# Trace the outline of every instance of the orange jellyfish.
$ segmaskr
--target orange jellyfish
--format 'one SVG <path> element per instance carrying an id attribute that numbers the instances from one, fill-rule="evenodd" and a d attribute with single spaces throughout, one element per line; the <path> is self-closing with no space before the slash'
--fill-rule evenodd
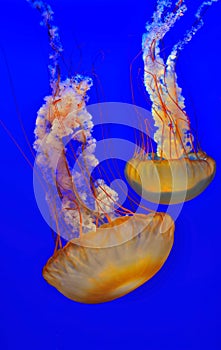
<path id="1" fill-rule="evenodd" d="M 45 98 L 45 102 L 38 112 L 35 131 L 36 139 L 34 145 L 36 152 L 35 171 L 42 182 L 49 211 L 57 234 L 55 252 L 49 260 L 43 270 L 43 275 L 46 281 L 57 289 L 65 296 L 76 301 L 86 303 L 97 303 L 109 301 L 124 295 L 138 287 L 157 273 L 167 259 L 173 244 L 174 230 L 174 224 L 172 219 L 168 214 L 152 212 L 141 214 L 136 214 L 118 203 L 118 193 L 105 183 L 103 179 L 93 179 L 92 170 L 99 162 L 95 154 L 96 142 L 92 132 L 93 120 L 86 107 L 87 93 L 92 84 L 92 79 L 79 75 L 61 82 L 58 62 L 62 51 L 57 28 L 52 23 L 52 11 L 50 6 L 40 1 L 28 1 L 32 5 L 41 12 L 44 23 L 48 30 L 52 52 L 51 57 L 52 63 L 50 67 L 52 94 Z M 68 145 L 72 140 L 76 146 L 70 147 L 72 151 L 71 155 L 78 167 L 78 171 L 70 166 L 68 159 Z M 63 245 L 63 237 L 67 242 Z"/>
<path id="2" fill-rule="evenodd" d="M 216 166 L 215 161 L 204 152 L 194 145 L 194 138 L 191 129 L 189 119 L 185 111 L 185 106 L 184 99 L 181 88 L 177 85 L 176 65 L 176 61 L 180 52 L 183 48 L 192 38 L 203 24 L 202 15 L 205 11 L 215 0 L 203 2 L 196 14 L 196 21 L 190 30 L 186 32 L 184 39 L 178 42 L 172 49 L 172 50 L 165 63 L 160 54 L 160 41 L 165 35 L 183 15 L 187 8 L 183 1 L 177 1 L 175 8 L 169 12 L 168 7 L 171 7 L 171 2 L 166 0 L 159 0 L 158 4 L 151 23 L 147 23 L 146 28 L 147 32 L 143 36 L 142 47 L 143 51 L 144 71 L 144 83 L 152 104 L 152 114 L 155 124 L 156 130 L 154 134 L 154 140 L 157 146 L 157 150 L 144 154 L 146 143 L 144 140 L 142 150 L 134 153 L 134 157 L 126 164 L 125 173 L 128 181 L 132 188 L 150 201 L 165 204 L 179 203 L 190 200 L 200 194 L 210 183 L 214 177 Z"/>

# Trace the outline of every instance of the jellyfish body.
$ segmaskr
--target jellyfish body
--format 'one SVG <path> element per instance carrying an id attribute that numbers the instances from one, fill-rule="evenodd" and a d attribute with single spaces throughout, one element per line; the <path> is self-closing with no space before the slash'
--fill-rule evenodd
<path id="1" fill-rule="evenodd" d="M 188 43 L 203 24 L 201 14 L 209 6 L 216 0 L 202 3 L 196 14 L 196 19 L 195 23 L 189 31 L 185 34 L 184 39 L 179 41 L 172 49 L 172 50 L 165 63 L 160 54 L 160 41 L 165 35 L 183 15 L 187 9 L 183 1 L 178 1 L 174 9 L 170 11 L 167 8 L 171 7 L 171 2 L 166 0 L 164 1 L 159 0 L 158 4 L 151 23 L 147 23 L 146 28 L 147 32 L 143 36 L 142 46 L 143 50 L 144 72 L 144 83 L 152 104 L 152 114 L 155 124 L 156 130 L 154 134 L 154 140 L 157 146 L 157 150 L 151 154 L 144 154 L 143 150 L 135 154 L 133 158 L 128 163 L 125 170 L 128 181 L 135 191 L 142 194 L 149 200 L 154 202 L 158 201 L 163 204 L 176 203 L 192 199 L 202 192 L 209 184 L 212 180 L 215 174 L 215 161 L 200 150 L 195 150 L 194 139 L 190 125 L 189 119 L 185 111 L 185 106 L 184 99 L 181 88 L 177 85 L 176 66 L 176 61 L 181 50 Z"/>
<path id="2" fill-rule="evenodd" d="M 135 289 L 144 283 L 157 273 L 167 259 L 173 244 L 174 230 L 174 224 L 170 216 L 162 213 L 156 213 L 156 214 L 142 215 L 137 214 L 132 217 L 127 216 L 115 219 L 115 220 L 98 228 L 96 232 L 89 232 L 79 239 L 77 238 L 73 239 L 62 249 L 57 252 L 47 263 L 43 271 L 43 275 L 47 282 L 54 286 L 64 295 L 72 300 L 84 303 L 97 303 L 106 302 L 115 299 L 124 295 Z"/>
<path id="3" fill-rule="evenodd" d="M 94 180 L 91 174 L 92 170 L 98 163 L 95 153 L 96 141 L 92 136 L 93 120 L 86 107 L 87 93 L 92 84 L 92 79 L 78 75 L 72 78 L 61 81 L 52 79 L 51 84 L 53 89 L 52 95 L 45 97 L 45 102 L 38 112 L 36 122 L 34 147 L 37 153 L 35 164 L 39 169 L 45 185 L 46 199 L 51 216 L 51 220 L 55 222 L 55 229 L 57 236 L 55 252 L 49 260 L 43 270 L 43 275 L 46 281 L 57 289 L 64 295 L 73 300 L 84 303 L 99 303 L 115 299 L 128 293 L 145 282 L 158 272 L 166 260 L 173 245 L 174 224 L 171 216 L 161 213 L 153 213 L 146 215 L 136 214 L 118 205 L 118 194 L 106 184 L 103 179 Z M 72 141 L 77 144 L 76 149 L 72 149 L 72 157 L 78 166 L 78 171 L 70 166 L 67 155 L 67 144 Z M 62 247 L 61 236 L 69 243 Z M 115 209 L 120 207 L 119 212 Z"/>
<path id="4" fill-rule="evenodd" d="M 43 275 L 46 281 L 57 289 L 64 295 L 73 300 L 84 303 L 99 303 L 112 300 L 128 293 L 147 281 L 158 272 L 166 260 L 173 245 L 174 225 L 172 218 L 168 215 L 163 213 L 151 213 L 147 215 L 137 214 L 127 211 L 122 206 L 119 214 L 115 209 L 118 199 L 118 194 L 101 180 L 94 182 L 92 178 L 88 181 L 88 175 L 91 171 L 91 167 L 96 166 L 98 161 L 94 153 L 96 142 L 91 135 L 93 123 L 85 105 L 86 92 L 90 87 L 91 81 L 86 78 L 77 76 L 72 82 L 68 80 L 59 84 L 59 90 L 56 96 L 48 96 L 38 113 L 35 132 L 36 138 L 35 147 L 37 151 L 36 162 L 47 184 L 46 193 L 46 198 L 52 218 L 56 224 L 56 230 L 58 234 L 57 247 L 54 254 L 49 260 L 43 270 Z M 68 137 L 77 141 L 82 155 L 82 160 L 74 153 L 81 170 L 80 174 L 71 169 L 67 159 L 66 148 L 63 140 Z M 64 237 L 68 242 L 63 248 L 61 245 L 60 236 Z M 58 192 L 58 201 L 55 201 L 55 192 Z"/>

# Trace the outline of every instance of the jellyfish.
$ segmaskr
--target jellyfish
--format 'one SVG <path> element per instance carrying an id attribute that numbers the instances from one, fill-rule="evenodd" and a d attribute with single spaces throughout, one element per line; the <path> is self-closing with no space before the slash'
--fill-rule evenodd
<path id="1" fill-rule="evenodd" d="M 93 83 L 90 77 L 79 75 L 62 80 L 59 62 L 63 51 L 57 27 L 53 23 L 53 11 L 49 5 L 41 1 L 27 0 L 31 5 L 41 13 L 44 24 L 48 31 L 51 49 L 50 59 L 51 63 L 49 67 L 50 75 L 51 95 L 46 97 L 43 105 L 37 113 L 34 147 L 36 151 L 35 171 L 45 193 L 45 197 L 49 211 L 55 227 L 56 237 L 54 254 L 48 261 L 43 269 L 43 277 L 50 284 L 71 300 L 84 303 L 99 303 L 113 300 L 130 292 L 144 283 L 157 273 L 165 262 L 172 248 L 174 236 L 174 222 L 168 214 L 150 211 L 146 209 L 145 213 L 135 213 L 118 203 L 118 193 L 107 184 L 103 178 L 97 179 L 93 178 L 92 171 L 99 163 L 96 153 L 96 140 L 93 136 L 93 117 L 87 110 L 88 93 Z M 70 149 L 73 162 L 77 167 L 71 167 L 68 155 Z"/>
<path id="2" fill-rule="evenodd" d="M 210 5 L 217 0 L 207 1 L 203 2 L 196 14 L 196 19 L 191 29 L 187 31 L 183 39 L 174 45 L 171 52 L 165 61 L 161 56 L 160 47 L 160 42 L 166 34 L 184 14 L 187 8 L 182 0 L 177 1 L 174 8 L 170 10 L 171 5 L 171 1 L 167 0 L 158 0 L 156 10 L 153 15 L 153 19 L 151 23 L 146 23 L 146 32 L 143 36 L 142 42 L 142 46 L 144 66 L 144 83 L 152 104 L 152 114 L 155 124 L 154 140 L 156 144 L 156 152 L 152 144 L 151 152 L 144 152 L 147 140 L 144 140 L 142 149 L 134 154 L 133 158 L 129 160 L 125 168 L 125 172 L 128 182 L 136 192 L 140 193 L 151 202 L 159 202 L 163 204 L 171 204 L 178 203 L 190 200 L 194 198 L 204 191 L 214 178 L 216 166 L 214 159 L 209 156 L 197 146 L 195 144 L 189 118 L 185 110 L 185 102 L 182 91 L 177 82 L 176 67 L 176 62 L 179 55 L 184 46 L 190 42 L 192 38 L 203 25 L 202 16 Z"/>

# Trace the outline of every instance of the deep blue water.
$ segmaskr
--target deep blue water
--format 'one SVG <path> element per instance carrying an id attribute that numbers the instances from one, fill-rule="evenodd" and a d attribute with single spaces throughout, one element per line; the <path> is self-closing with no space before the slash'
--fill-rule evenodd
<path id="1" fill-rule="evenodd" d="M 217 3 L 210 8 L 205 17 L 205 25 L 181 54 L 177 68 L 179 80 L 186 98 L 188 114 L 196 129 L 203 149 L 217 161 L 217 171 L 216 178 L 203 194 L 186 204 L 176 222 L 175 241 L 171 254 L 160 272 L 144 285 L 128 295 L 115 301 L 99 305 L 82 305 L 67 299 L 44 281 L 41 274 L 42 268 L 53 251 L 54 245 L 50 229 L 42 218 L 35 201 L 32 182 L 32 171 L 7 133 L 0 127 L 1 157 L 0 185 L 1 201 L 1 242 L 0 265 L 1 278 L 0 295 L 0 349 L 46 349 L 83 349 L 102 350 L 107 349 L 176 350 L 221 349 L 221 301 L 221 281 L 220 272 L 221 230 L 219 225 L 221 192 L 220 188 L 221 96 L 220 90 L 221 74 L 220 64 L 221 44 L 221 29 L 220 24 L 221 4 Z M 95 0 L 79 2 L 51 0 L 65 51 L 65 59 L 68 68 L 75 72 L 91 74 L 93 67 L 100 81 L 91 92 L 91 102 L 110 101 L 131 103 L 129 67 L 132 60 L 140 50 L 141 38 L 146 21 L 150 19 L 156 1 Z M 0 23 L 0 36 L 1 118 L 24 152 L 34 163 L 23 135 L 19 119 L 20 115 L 29 140 L 33 143 L 33 132 L 36 114 L 43 101 L 43 97 L 49 93 L 48 70 L 48 45 L 46 32 L 39 24 L 39 15 L 23 0 L 1 0 Z M 168 50 L 193 22 L 193 16 L 201 1 L 187 1 L 190 10 L 165 39 L 165 46 Z M 143 64 L 141 60 L 134 65 L 133 78 L 137 104 L 147 108 L 142 93 L 139 71 Z M 67 74 L 63 66 L 64 77 Z"/>

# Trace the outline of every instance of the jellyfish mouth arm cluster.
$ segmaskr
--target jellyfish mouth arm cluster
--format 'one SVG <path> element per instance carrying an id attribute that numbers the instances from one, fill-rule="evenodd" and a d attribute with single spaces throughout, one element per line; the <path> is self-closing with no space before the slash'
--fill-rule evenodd
<path id="1" fill-rule="evenodd" d="M 88 176 L 93 168 L 99 163 L 95 155 L 96 141 L 92 136 L 92 132 L 93 124 L 91 115 L 87 111 L 86 107 L 87 93 L 92 84 L 92 79 L 78 75 L 73 80 L 68 79 L 64 82 L 60 82 L 55 96 L 52 95 L 45 98 L 45 103 L 38 112 L 35 131 L 36 140 L 33 147 L 37 150 L 36 163 L 48 184 L 51 184 L 51 188 L 55 187 L 59 195 L 61 203 L 60 210 L 71 232 L 75 235 L 96 230 L 96 221 L 105 217 L 113 217 L 114 206 L 118 199 L 117 193 L 108 186 L 101 180 L 91 184 L 89 183 Z M 77 141 L 80 157 L 77 156 L 77 151 L 73 153 L 81 173 L 75 170 L 71 170 L 67 160 L 66 149 L 64 142 L 65 139 Z M 50 186 L 48 186 L 46 195 L 49 206 L 54 202 L 53 196 L 54 192 L 50 192 Z M 51 207 L 51 212 L 55 216 L 58 214 Z M 93 191 L 88 191 L 91 185 Z M 86 205 L 89 200 L 90 205 Z"/>
<path id="2" fill-rule="evenodd" d="M 96 141 L 92 135 L 93 124 L 91 115 L 87 112 L 86 103 L 88 99 L 87 92 L 92 87 L 92 79 L 88 77 L 77 75 L 74 77 L 61 82 L 61 77 L 59 63 L 63 51 L 57 27 L 53 24 L 53 12 L 50 6 L 45 2 L 33 0 L 27 0 L 32 6 L 39 11 L 42 17 L 41 24 L 47 28 L 51 50 L 49 70 L 50 74 L 50 83 L 52 90 L 52 95 L 45 98 L 45 103 L 40 109 L 37 116 L 35 132 L 36 140 L 33 147 L 37 150 L 36 163 L 39 167 L 43 176 L 47 183 L 51 183 L 52 190 L 55 185 L 61 201 L 61 209 L 56 211 L 61 211 L 66 223 L 73 234 L 81 234 L 89 230 L 94 231 L 96 229 L 98 221 L 105 218 L 109 220 L 115 216 L 114 212 L 118 197 L 117 193 L 105 184 L 104 180 L 97 180 L 96 184 L 89 181 L 91 170 L 99 163 L 95 155 Z M 73 151 L 73 155 L 80 169 L 80 173 L 74 169 L 71 170 L 68 163 L 64 141 L 66 138 L 77 141 L 80 145 L 77 152 Z M 55 217 L 57 214 L 50 204 L 53 202 L 54 191 L 47 190 L 46 196 L 51 212 Z M 81 152 L 81 156 L 76 155 Z M 58 226 L 56 231 L 59 232 Z"/>
<path id="3" fill-rule="evenodd" d="M 153 15 L 153 19 L 151 23 L 146 23 L 146 32 L 143 36 L 142 42 L 144 66 L 144 83 L 152 103 L 152 113 L 157 129 L 153 138 L 157 144 L 157 155 L 162 158 L 167 159 L 178 159 L 184 157 L 188 157 L 189 152 L 194 151 L 193 136 L 191 132 L 189 119 L 185 111 L 185 106 L 184 99 L 181 88 L 177 85 L 176 64 L 179 53 L 185 45 L 191 40 L 194 35 L 203 25 L 202 14 L 212 3 L 219 0 L 207 1 L 201 5 L 196 14 L 196 20 L 191 29 L 187 31 L 183 39 L 173 46 L 171 53 L 165 61 L 160 54 L 160 42 L 166 34 L 184 14 L 187 8 L 183 0 L 178 0 L 173 10 L 168 9 L 171 5 L 171 0 L 158 0 L 157 8 Z"/>

